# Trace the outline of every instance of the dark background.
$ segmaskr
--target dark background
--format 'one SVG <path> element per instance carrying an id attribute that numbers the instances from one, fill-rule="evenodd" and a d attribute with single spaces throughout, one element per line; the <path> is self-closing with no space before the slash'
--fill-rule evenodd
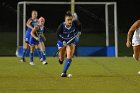
<path id="1" fill-rule="evenodd" d="M 115 1 L 117 2 L 117 6 L 118 12 L 117 10 L 118 16 L 118 27 L 121 31 L 126 32 L 127 32 L 128 28 L 129 30 L 130 24 L 131 26 L 133 22 L 139 19 L 139 7 L 140 1 L 138 0 L 78 0 L 78 2 L 81 1 L 93 1 L 97 2 L 96 1 L 100 2 L 100 1 L 104 2 Z M 24 1 L 23 0 L 1 0 L 0 3 L 0 13 L 1 11 L 0 18 L 0 27 L 2 27 L 8 25 L 8 27 L 13 28 L 11 29 L 15 29 L 15 30 L 11 30 L 14 31 L 16 31 L 16 10 L 17 3 L 20 1 Z M 40 1 L 60 1 L 58 0 L 38 0 Z M 68 0 L 59 0 L 62 1 L 70 1 Z M 38 1 L 36 0 L 34 0 L 34 1 Z M 28 1 L 28 0 L 25 0 L 26 1 Z M 33 1 L 31 0 L 29 0 L 30 1 Z M 8 19 L 8 23 L 7 21 Z"/>
<path id="2" fill-rule="evenodd" d="M 0 32 L 5 34 L 0 34 L 0 40 L 4 41 L 2 42 L 0 42 L 0 55 L 13 55 L 13 53 L 16 49 L 16 35 L 14 35 L 17 30 L 16 31 L 17 21 L 17 13 L 16 9 L 17 5 L 18 2 L 23 0 L 2 0 L 0 2 Z M 122 36 L 118 39 L 123 41 L 122 42 L 118 44 L 122 46 L 119 47 L 120 50 L 119 55 L 122 56 L 127 56 L 131 55 L 132 51 L 131 49 L 127 49 L 125 45 L 126 40 L 125 40 L 127 32 L 132 24 L 137 20 L 139 19 L 139 10 L 140 0 L 130 0 L 132 1 L 124 0 L 78 0 L 79 3 L 80 1 L 85 2 L 89 1 L 96 2 L 113 2 L 113 1 L 117 2 L 117 7 L 118 29 L 118 34 L 119 34 Z M 14 41 L 12 42 L 8 42 L 4 39 L 8 39 L 4 37 L 6 37 L 10 38 L 11 36 L 12 35 L 15 37 L 11 39 Z M 57 1 L 58 3 L 58 0 L 34 0 L 33 1 Z M 55 13 L 55 11 L 54 10 L 53 15 L 58 15 L 60 14 Z M 71 1 L 69 0 L 59 0 L 62 1 Z M 125 51 L 121 52 L 122 48 L 124 50 L 125 48 Z M 5 35 L 8 33 L 4 33 L 7 32 L 11 34 Z M 11 46 L 7 48 L 8 45 L 12 45 Z M 5 51 L 9 51 L 7 52 L 5 54 Z M 121 39 L 123 36 L 123 40 Z M 25 0 L 24 1 L 29 1 Z M 29 0 L 30 1 L 32 1 L 32 0 Z M 3 36 L 4 35 L 6 36 Z"/>

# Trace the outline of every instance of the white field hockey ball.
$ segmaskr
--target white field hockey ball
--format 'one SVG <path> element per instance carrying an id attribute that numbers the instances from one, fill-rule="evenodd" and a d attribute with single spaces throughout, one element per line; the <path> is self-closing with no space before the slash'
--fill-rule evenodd
<path id="1" fill-rule="evenodd" d="M 69 78 L 72 77 L 72 74 L 68 74 L 67 78 L 68 76 Z"/>
<path id="2" fill-rule="evenodd" d="M 139 76 L 140 75 L 140 71 L 138 71 Z"/>

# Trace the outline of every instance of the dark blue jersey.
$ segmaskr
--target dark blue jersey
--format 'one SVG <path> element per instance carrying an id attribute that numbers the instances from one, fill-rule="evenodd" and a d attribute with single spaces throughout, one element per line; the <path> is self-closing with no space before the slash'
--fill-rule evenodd
<path id="1" fill-rule="evenodd" d="M 44 27 L 42 27 L 38 26 L 38 29 L 35 34 L 38 38 L 39 37 L 42 36 L 40 35 L 44 33 Z"/>
<path id="2" fill-rule="evenodd" d="M 41 27 L 37 25 L 36 27 L 39 29 L 35 32 L 35 36 L 37 36 L 40 40 L 41 41 L 37 41 L 32 35 L 30 38 L 29 44 L 32 45 L 38 45 L 40 43 L 38 42 L 43 42 L 43 40 L 41 36 L 41 33 L 42 35 L 44 31 L 44 27 Z"/>
<path id="3" fill-rule="evenodd" d="M 34 19 L 30 18 L 29 20 L 31 20 L 30 26 L 31 25 L 33 27 L 35 27 L 38 23 L 38 19 Z M 27 28 L 27 31 L 31 31 L 32 29 L 31 28 Z"/>
<path id="4" fill-rule="evenodd" d="M 74 21 L 73 20 L 71 27 L 67 28 L 65 22 L 61 23 L 58 28 L 57 31 L 57 36 L 59 40 L 64 41 L 62 40 L 68 41 L 69 40 L 78 33 L 78 31 L 82 30 L 78 28 L 81 28 L 79 26 L 81 25 L 79 25 Z"/>
<path id="5" fill-rule="evenodd" d="M 32 30 L 31 28 L 27 28 L 25 36 L 25 41 L 28 43 L 31 35 L 30 34 Z M 31 21 L 30 25 L 33 27 L 37 25 L 38 24 L 38 20 L 36 19 L 29 18 L 31 19 L 28 20 L 32 20 Z"/>

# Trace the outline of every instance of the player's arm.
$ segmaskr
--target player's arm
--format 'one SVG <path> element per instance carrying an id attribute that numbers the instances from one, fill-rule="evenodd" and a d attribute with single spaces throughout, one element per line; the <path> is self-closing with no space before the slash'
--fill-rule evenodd
<path id="1" fill-rule="evenodd" d="M 31 19 L 28 19 L 27 23 L 26 21 L 26 26 L 29 28 L 33 29 L 34 28 L 30 25 L 32 21 Z"/>
<path id="2" fill-rule="evenodd" d="M 131 42 L 132 33 L 139 27 L 140 27 L 140 20 L 137 20 L 130 28 L 127 35 L 127 39 L 126 46 L 129 47 L 130 47 L 131 43 Z"/>
<path id="3" fill-rule="evenodd" d="M 61 23 L 57 29 L 56 33 L 58 41 L 59 40 L 64 41 L 64 40 L 60 35 L 63 31 L 62 25 Z"/>
<path id="4" fill-rule="evenodd" d="M 31 32 L 32 37 L 39 41 L 39 36 L 38 38 L 35 34 L 38 29 L 38 26 L 37 26 L 33 28 Z"/>
<path id="5" fill-rule="evenodd" d="M 76 29 L 79 33 L 80 32 L 82 31 L 82 27 L 80 21 L 79 20 L 75 20 L 73 21 L 76 27 Z"/>
<path id="6" fill-rule="evenodd" d="M 76 27 L 76 32 L 77 30 L 79 34 L 80 33 L 82 32 L 82 27 L 80 21 L 78 19 L 73 21 Z"/>

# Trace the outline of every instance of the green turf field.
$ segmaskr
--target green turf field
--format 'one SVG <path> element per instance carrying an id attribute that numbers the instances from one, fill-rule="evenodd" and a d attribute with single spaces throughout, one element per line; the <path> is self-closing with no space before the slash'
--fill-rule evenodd
<path id="1" fill-rule="evenodd" d="M 113 58 L 105 57 L 80 57 L 74 58 L 70 68 L 68 72 L 74 75 L 70 78 L 64 78 L 60 77 L 60 74 L 62 70 L 63 66 L 64 65 L 59 65 L 56 58 L 51 57 L 47 58 L 49 64 L 47 65 L 42 65 L 38 58 L 35 58 L 36 64 L 35 66 L 31 66 L 28 62 L 24 63 L 22 63 L 18 62 L 18 58 L 14 57 L 0 57 L 0 93 L 140 93 L 140 77 L 137 73 L 140 69 L 140 64 L 139 62 L 135 62 L 132 58 L 128 57 Z M 29 60 L 29 58 L 26 59 Z"/>

